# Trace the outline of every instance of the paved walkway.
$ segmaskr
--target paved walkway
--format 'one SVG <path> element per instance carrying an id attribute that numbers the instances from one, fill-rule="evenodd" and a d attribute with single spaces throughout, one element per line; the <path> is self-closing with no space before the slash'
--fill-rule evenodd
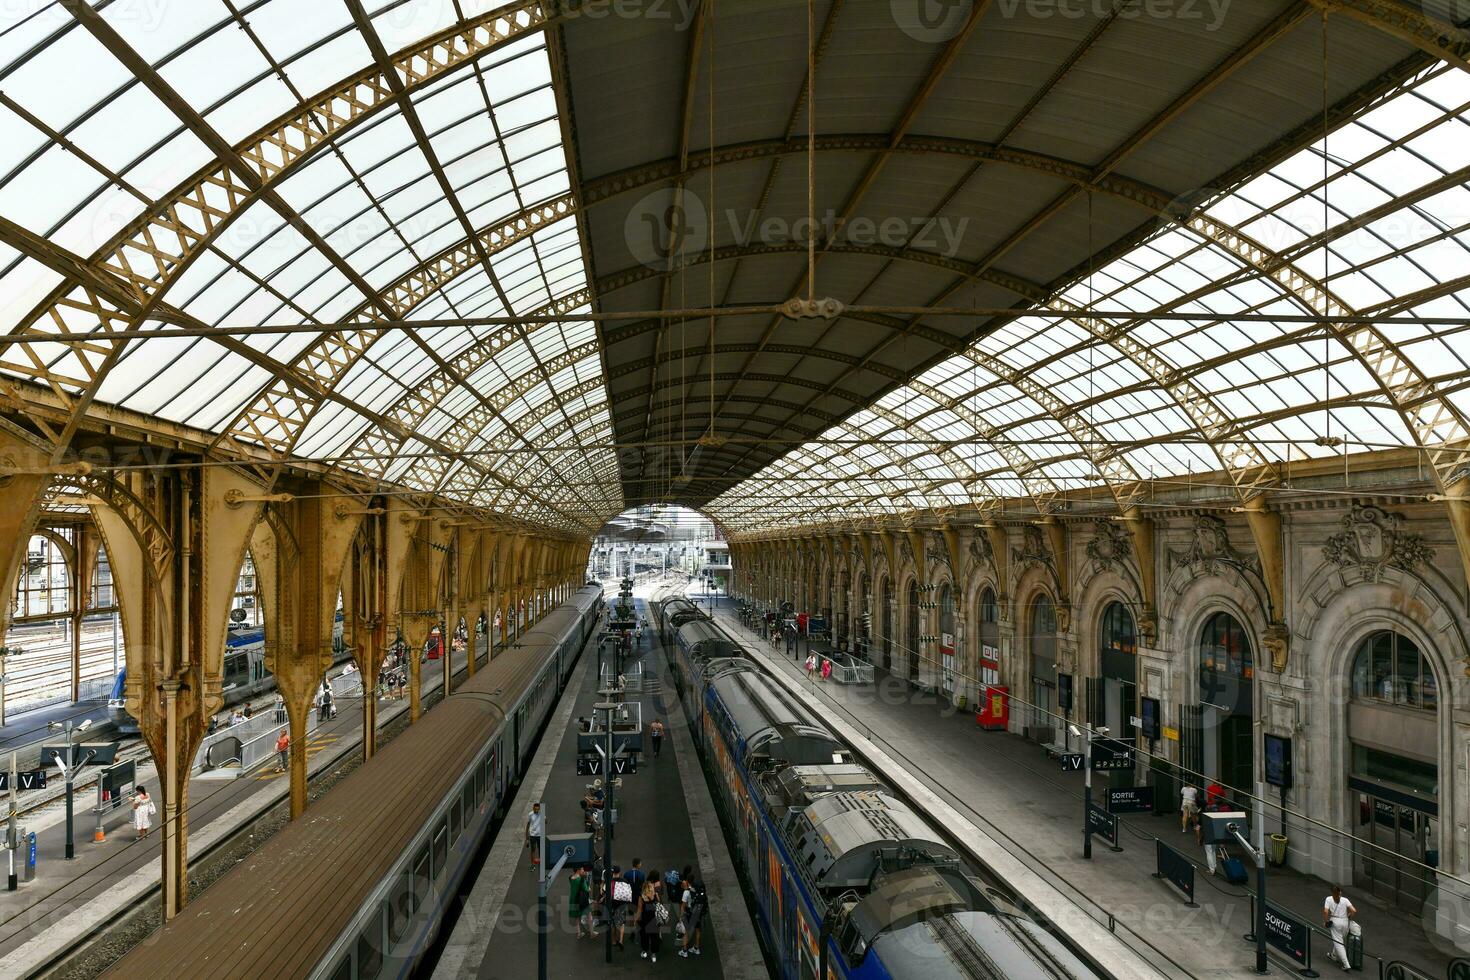
<path id="1" fill-rule="evenodd" d="M 39 836 L 36 880 L 21 884 L 15 893 L 0 891 L 0 977 L 12 975 L 11 967 L 58 946 L 61 939 L 48 934 L 55 928 L 70 930 L 80 921 L 105 917 L 131 900 L 134 887 L 141 880 L 146 888 L 156 887 L 161 871 L 158 833 L 137 841 L 131 826 L 131 808 L 114 809 L 105 820 L 106 841 L 93 842 L 95 789 L 75 793 L 75 859 L 64 860 L 65 823 L 63 802 L 52 803 L 21 818 L 21 825 Z M 189 820 L 191 861 L 198 860 L 206 847 L 238 825 L 289 795 L 288 774 L 274 772 L 269 759 L 235 779 L 194 777 L 189 784 Z M 355 749 L 361 738 L 361 699 L 341 698 L 337 717 L 318 728 L 307 739 L 308 770 L 311 775 Z M 442 683 L 442 662 L 433 659 L 423 665 L 423 695 L 439 690 Z M 409 709 L 408 697 L 380 702 L 378 716 L 380 728 Z M 158 782 L 150 755 L 138 762 L 138 779 L 158 798 Z M 457 673 L 463 668 L 464 653 L 456 652 L 450 664 Z M 31 947 L 18 957 L 10 955 L 30 942 Z"/>
<path id="2" fill-rule="evenodd" d="M 1017 735 L 979 731 L 971 711 L 960 711 L 880 670 L 877 684 L 850 687 L 830 682 L 805 683 L 819 702 L 846 718 L 941 797 L 1010 844 L 1016 854 L 1039 872 L 1099 905 L 1175 961 L 1186 974 L 1198 977 L 1254 977 L 1254 947 L 1242 938 L 1251 929 L 1249 891 L 1206 873 L 1203 852 L 1179 827 L 1178 815 L 1120 817 L 1120 853 L 1095 838 L 1092 861 L 1081 859 L 1082 774 L 1061 772 L 1039 747 Z M 1365 939 L 1365 974 L 1378 975 L 1380 963 L 1407 962 L 1434 980 L 1446 977 L 1451 957 L 1432 942 L 1419 920 L 1390 909 L 1371 897 L 1347 891 L 1358 908 Z M 1330 884 L 1288 869 L 1270 869 L 1267 888 L 1269 900 L 1312 924 L 1320 924 L 1322 903 Z M 1195 897 L 1199 907 L 1191 910 L 1171 887 L 1151 877 L 1156 865 L 1156 838 L 1186 853 L 1197 863 Z M 806 680 L 798 661 L 770 653 L 768 645 L 740 623 L 732 605 L 723 601 L 716 614 L 719 623 L 768 664 Z M 1313 965 L 1320 971 L 1340 972 L 1327 958 L 1330 947 L 1324 934 L 1313 938 Z M 1095 773 L 1094 789 L 1108 784 Z"/>
<path id="3" fill-rule="evenodd" d="M 650 678 L 642 694 L 628 697 L 641 702 L 645 728 L 659 717 L 670 731 L 658 759 L 645 750 L 638 773 L 624 776 L 615 800 L 620 816 L 613 842 L 613 862 L 626 869 L 637 856 L 646 872 L 690 865 L 706 882 L 711 910 L 703 931 L 701 956 L 680 959 L 672 933 L 666 932 L 657 965 L 640 958 L 634 929 L 628 928 L 624 950 L 613 949 L 611 966 L 604 964 L 605 938 L 601 929 L 596 938 L 576 939 L 575 921 L 568 915 L 568 870 L 555 882 L 548 901 L 548 977 L 669 975 L 685 980 L 751 980 L 768 976 L 714 810 L 663 655 L 647 631 L 642 660 Z M 525 815 L 534 799 L 544 801 L 550 834 L 581 832 L 580 801 L 593 777 L 576 774 L 576 717 L 592 717 L 598 700 L 596 650 L 590 648 L 567 706 L 549 729 L 474 889 L 434 977 L 518 980 L 537 975 L 537 937 L 534 926 L 538 883 L 523 842 Z M 474 944 L 477 958 L 461 947 Z M 647 615 L 642 599 L 637 601 L 640 613 Z"/>

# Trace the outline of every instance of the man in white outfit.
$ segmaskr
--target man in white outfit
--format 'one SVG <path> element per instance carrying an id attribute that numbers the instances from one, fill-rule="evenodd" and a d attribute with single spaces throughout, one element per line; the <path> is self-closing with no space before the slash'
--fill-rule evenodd
<path id="1" fill-rule="evenodd" d="M 1324 924 L 1330 932 L 1333 944 L 1330 957 L 1335 960 L 1346 970 L 1351 970 L 1345 943 L 1350 930 L 1350 922 L 1356 913 L 1356 908 L 1342 895 L 1341 886 L 1334 885 L 1330 895 L 1324 902 Z"/>

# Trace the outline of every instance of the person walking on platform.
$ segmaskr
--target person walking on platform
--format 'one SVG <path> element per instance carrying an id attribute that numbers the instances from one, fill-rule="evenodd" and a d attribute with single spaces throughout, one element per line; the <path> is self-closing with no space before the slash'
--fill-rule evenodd
<path id="1" fill-rule="evenodd" d="M 691 955 L 701 955 L 702 921 L 707 911 L 707 897 L 703 880 L 693 880 L 688 883 L 681 902 L 684 926 L 684 936 L 679 955 L 685 958 Z"/>
<path id="2" fill-rule="evenodd" d="M 531 856 L 529 868 L 533 870 L 540 864 L 540 841 L 544 831 L 544 816 L 541 811 L 541 805 L 539 801 L 533 803 L 527 817 L 525 837 Z"/>
<path id="3" fill-rule="evenodd" d="M 157 809 L 148 794 L 145 786 L 140 784 L 132 799 L 133 813 L 133 819 L 137 838 L 140 839 L 148 835 L 151 825 L 151 818 Z"/>
<path id="4" fill-rule="evenodd" d="M 664 736 L 664 724 L 655 718 L 650 727 L 650 735 L 652 747 L 652 753 L 655 758 L 659 758 L 661 746 Z"/>
<path id="5" fill-rule="evenodd" d="M 626 878 L 619 874 L 620 870 L 615 864 L 612 869 L 612 894 L 609 901 L 609 919 L 613 942 L 621 952 L 624 946 L 626 925 L 633 902 L 634 894 L 632 886 Z"/>
<path id="6" fill-rule="evenodd" d="M 1192 827 L 1196 825 L 1200 806 L 1199 791 L 1196 786 L 1186 783 L 1181 790 L 1181 832 L 1187 832 Z"/>
<path id="7" fill-rule="evenodd" d="M 639 957 L 649 959 L 651 963 L 656 963 L 661 946 L 661 928 L 668 921 L 669 915 L 667 907 L 660 902 L 653 881 L 645 881 L 635 915 L 641 952 Z"/>
<path id="8" fill-rule="evenodd" d="M 288 731 L 283 728 L 276 742 L 275 747 L 278 759 L 278 764 L 276 772 L 285 772 L 289 765 L 289 757 L 290 737 Z"/>
<path id="9" fill-rule="evenodd" d="M 1351 965 L 1346 948 L 1346 942 L 1356 910 L 1355 906 L 1343 896 L 1340 885 L 1334 885 L 1329 896 L 1324 901 L 1323 920 L 1330 933 L 1333 945 L 1328 957 L 1340 964 L 1344 970 L 1351 970 Z"/>
<path id="10" fill-rule="evenodd" d="M 590 869 L 585 865 L 577 868 L 570 877 L 569 884 L 568 914 L 577 921 L 577 936 L 579 940 L 588 935 L 596 935 L 591 918 Z"/>

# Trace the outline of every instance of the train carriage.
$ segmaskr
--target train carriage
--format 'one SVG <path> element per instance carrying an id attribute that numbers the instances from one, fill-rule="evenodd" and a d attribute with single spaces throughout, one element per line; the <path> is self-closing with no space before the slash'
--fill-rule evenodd
<path id="1" fill-rule="evenodd" d="M 698 702 L 697 740 L 715 774 L 714 782 L 735 836 L 733 851 L 755 896 L 755 918 L 782 980 L 835 976 L 860 980 L 973 980 L 977 978 L 1089 978 L 1100 976 L 1057 937 L 1019 911 L 1002 890 L 983 884 L 968 871 L 944 836 L 852 758 L 850 750 L 823 723 L 726 638 L 737 655 L 707 658 L 701 652 L 716 650 L 711 633 L 724 635 L 711 623 L 683 625 L 670 652 L 686 703 Z"/>

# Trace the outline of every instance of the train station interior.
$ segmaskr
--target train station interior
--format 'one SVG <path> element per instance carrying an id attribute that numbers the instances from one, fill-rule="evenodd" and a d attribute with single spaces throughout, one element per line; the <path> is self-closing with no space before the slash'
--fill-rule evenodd
<path id="1" fill-rule="evenodd" d="M 1389 980 L 1470 980 L 1470 6 L 1455 0 L 31 0 L 0 4 L 0 590 L 0 764 L 9 882 L 0 899 L 0 976 L 524 977 L 675 970 L 699 978 L 1235 977 L 1342 965 Z M 672 877 L 625 906 L 613 887 L 634 858 Z"/>

